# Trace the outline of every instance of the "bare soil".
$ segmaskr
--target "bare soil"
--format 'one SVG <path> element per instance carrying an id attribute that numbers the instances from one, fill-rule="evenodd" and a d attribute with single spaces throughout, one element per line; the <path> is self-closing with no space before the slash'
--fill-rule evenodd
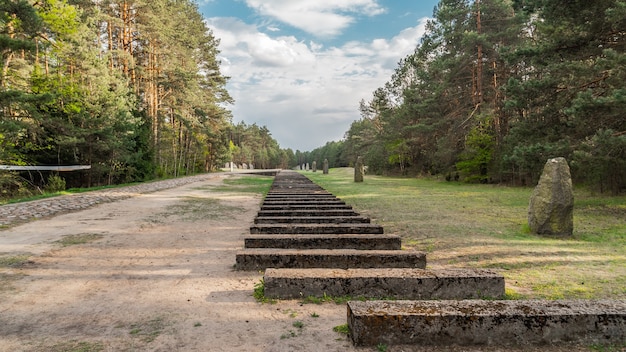
<path id="1" fill-rule="evenodd" d="M 234 271 L 235 256 L 259 208 L 261 197 L 252 193 L 222 192 L 212 189 L 221 184 L 226 175 L 217 175 L 208 180 L 93 207 L 88 209 L 32 222 L 0 231 L 0 258 L 5 264 L 0 266 L 0 351 L 368 351 L 385 349 L 353 347 L 347 336 L 333 331 L 333 327 L 346 323 L 346 307 L 332 303 L 304 304 L 296 300 L 261 304 L 253 298 L 254 285 L 260 282 L 263 273 Z M 428 351 L 437 349 L 393 346 L 386 351 Z M 571 351 L 573 346 L 552 346 L 553 351 Z M 455 348 L 442 350 L 469 351 L 482 349 Z M 481 350 L 498 351 L 497 346 Z"/>

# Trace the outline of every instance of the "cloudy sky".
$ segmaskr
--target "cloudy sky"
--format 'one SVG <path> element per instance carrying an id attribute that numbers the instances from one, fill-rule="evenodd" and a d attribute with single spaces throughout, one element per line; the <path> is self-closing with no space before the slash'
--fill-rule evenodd
<path id="1" fill-rule="evenodd" d="M 222 74 L 231 77 L 227 87 L 236 102 L 228 108 L 233 112 L 234 121 L 267 126 L 282 148 L 304 151 L 310 151 L 328 142 L 342 139 L 351 122 L 360 118 L 358 107 L 362 99 L 369 101 L 374 90 L 389 80 L 399 60 L 414 50 L 424 32 L 425 21 L 431 16 L 438 0 L 199 0 L 199 7 L 215 36 L 220 39 L 220 55 Z"/>

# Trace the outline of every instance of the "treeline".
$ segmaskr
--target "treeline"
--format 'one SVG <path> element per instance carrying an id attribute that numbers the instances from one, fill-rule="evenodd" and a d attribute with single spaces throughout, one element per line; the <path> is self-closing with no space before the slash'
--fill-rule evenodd
<path id="1" fill-rule="evenodd" d="M 233 101 L 224 87 L 228 79 L 219 72 L 218 41 L 206 26 L 196 4 L 190 0 L 46 0 L 38 1 L 16 0 L 0 0 L 0 164 L 15 165 L 91 165 L 91 170 L 63 174 L 68 186 L 88 186 L 145 180 L 157 177 L 169 177 L 208 171 L 223 165 L 231 156 L 228 137 L 240 127 L 232 127 L 230 112 L 223 107 Z M 39 174 L 21 175 L 1 172 L 0 179 L 4 196 L 28 190 L 24 182 L 37 186 L 46 176 Z M 279 148 L 265 130 L 262 138 L 267 157 L 259 156 L 259 164 L 269 165 L 273 148 Z M 238 146 L 256 146 L 239 139 Z"/>
<path id="2" fill-rule="evenodd" d="M 450 179 L 457 178 L 472 182 L 497 182 L 526 185 L 535 184 L 547 159 L 561 155 L 569 160 L 575 182 L 589 184 L 604 192 L 620 193 L 626 190 L 626 0 L 441 0 L 427 26 L 427 34 L 412 54 L 402 59 L 391 80 L 374 92 L 372 100 L 360 103 L 361 119 L 352 123 L 343 140 L 343 162 L 355 160 L 357 153 L 364 157 L 371 170 L 379 173 L 392 172 L 441 174 Z"/>
<path id="3" fill-rule="evenodd" d="M 261 168 L 266 169 L 280 168 L 284 169 L 292 167 L 297 164 L 294 152 L 290 149 L 281 149 L 277 141 L 272 138 L 270 132 L 265 126 L 259 127 L 257 124 L 247 125 L 243 121 L 236 125 L 229 127 L 226 142 L 230 144 L 229 154 L 231 158 L 229 160 L 239 166 L 245 164 L 249 167 L 251 165 L 257 169 Z"/>

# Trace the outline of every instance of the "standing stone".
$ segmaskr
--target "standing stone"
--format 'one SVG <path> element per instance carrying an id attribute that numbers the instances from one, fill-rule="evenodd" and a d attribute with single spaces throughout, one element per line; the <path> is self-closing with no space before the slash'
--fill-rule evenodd
<path id="1" fill-rule="evenodd" d="M 569 166 L 564 158 L 560 157 L 559 158 L 549 159 L 545 165 L 538 184 L 534 190 L 530 200 L 528 215 L 528 221 L 531 231 L 536 234 L 557 235 L 566 235 L 571 236 L 573 232 L 573 210 L 574 204 L 572 183 Z"/>
<path id="2" fill-rule="evenodd" d="M 305 170 L 308 171 L 309 171 L 310 167 L 309 169 L 309 163 L 306 163 L 305 166 Z"/>
<path id="3" fill-rule="evenodd" d="M 317 171 L 317 166 L 316 161 L 313 161 L 312 164 L 312 171 L 315 172 Z"/>
<path id="4" fill-rule="evenodd" d="M 358 156 L 355 164 L 354 173 L 354 182 L 363 182 L 364 174 L 364 167 L 363 162 L 361 156 Z"/>
<path id="5" fill-rule="evenodd" d="M 329 172 L 328 160 L 326 159 L 324 159 L 323 166 L 323 174 L 328 174 Z"/>

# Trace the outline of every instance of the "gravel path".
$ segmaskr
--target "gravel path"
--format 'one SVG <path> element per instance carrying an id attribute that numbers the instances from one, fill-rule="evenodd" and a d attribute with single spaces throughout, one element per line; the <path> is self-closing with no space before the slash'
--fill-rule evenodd
<path id="1" fill-rule="evenodd" d="M 140 194 L 148 193 L 180 186 L 209 179 L 217 176 L 219 174 L 212 173 L 186 177 L 146 183 L 123 187 L 95 191 L 61 196 L 26 202 L 10 204 L 0 206 L 0 227 L 6 227 L 30 221 L 31 220 L 84 209 L 88 208 L 97 204 L 111 202 L 128 198 Z"/>

